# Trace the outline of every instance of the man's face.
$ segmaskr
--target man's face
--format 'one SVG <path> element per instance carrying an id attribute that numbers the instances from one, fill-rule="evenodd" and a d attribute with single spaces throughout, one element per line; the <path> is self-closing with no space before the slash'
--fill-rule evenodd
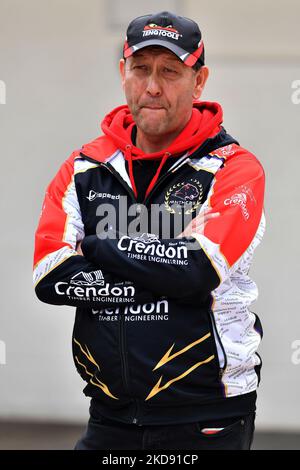
<path id="1" fill-rule="evenodd" d="M 177 56 L 167 49 L 162 47 L 147 47 L 135 53 L 125 61 L 120 61 L 120 70 L 127 103 L 139 130 L 149 136 L 165 136 L 178 133 L 184 128 L 191 116 L 193 99 L 199 99 L 208 74 L 208 69 L 204 67 L 196 73 L 192 68 L 185 65 Z"/>

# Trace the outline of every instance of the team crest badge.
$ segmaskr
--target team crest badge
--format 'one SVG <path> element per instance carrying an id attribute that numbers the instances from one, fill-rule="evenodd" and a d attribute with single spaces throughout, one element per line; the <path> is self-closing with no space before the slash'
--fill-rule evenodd
<path id="1" fill-rule="evenodd" d="M 201 205 L 203 196 L 203 186 L 197 179 L 193 179 L 186 183 L 178 183 L 170 187 L 166 194 L 164 203 L 167 211 L 173 214 L 177 213 L 180 214 L 191 214 Z"/>

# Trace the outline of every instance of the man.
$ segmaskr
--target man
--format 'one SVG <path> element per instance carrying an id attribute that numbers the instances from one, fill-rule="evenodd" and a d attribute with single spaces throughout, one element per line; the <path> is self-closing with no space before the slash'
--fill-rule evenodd
<path id="1" fill-rule="evenodd" d="M 262 336 L 260 320 L 249 308 L 257 296 L 257 287 L 248 275 L 253 253 L 264 233 L 263 197 L 264 193 L 264 171 L 256 157 L 237 143 L 222 127 L 222 107 L 216 103 L 199 101 L 208 76 L 208 69 L 204 64 L 204 46 L 198 24 L 168 11 L 136 18 L 129 24 L 120 71 L 127 104 L 112 111 L 102 122 L 103 135 L 73 153 L 63 165 L 48 187 L 36 236 L 34 278 L 36 294 L 45 303 L 77 306 L 73 338 L 73 357 L 78 372 L 87 383 L 84 392 L 91 400 L 89 424 L 86 433 L 77 444 L 76 449 L 249 449 L 253 438 L 255 413 L 256 391 L 260 378 L 261 359 L 256 352 Z"/>

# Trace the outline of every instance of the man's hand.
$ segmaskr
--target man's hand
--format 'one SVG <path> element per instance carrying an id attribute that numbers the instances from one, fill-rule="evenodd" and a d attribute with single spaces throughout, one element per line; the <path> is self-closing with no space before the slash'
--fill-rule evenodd
<path id="1" fill-rule="evenodd" d="M 179 238 L 192 236 L 193 233 L 202 234 L 203 234 L 204 227 L 205 223 L 209 221 L 209 220 L 217 217 L 221 214 L 218 212 L 213 212 L 209 207 L 209 209 L 200 214 L 192 220 L 182 233 L 175 238 Z"/>

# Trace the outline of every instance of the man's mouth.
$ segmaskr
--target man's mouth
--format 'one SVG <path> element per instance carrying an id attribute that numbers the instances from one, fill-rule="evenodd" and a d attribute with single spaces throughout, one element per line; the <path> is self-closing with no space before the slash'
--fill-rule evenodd
<path id="1" fill-rule="evenodd" d="M 158 110 L 165 109 L 165 108 L 161 106 L 157 106 L 145 105 L 147 106 L 142 106 L 142 108 L 144 108 L 152 110 Z"/>

